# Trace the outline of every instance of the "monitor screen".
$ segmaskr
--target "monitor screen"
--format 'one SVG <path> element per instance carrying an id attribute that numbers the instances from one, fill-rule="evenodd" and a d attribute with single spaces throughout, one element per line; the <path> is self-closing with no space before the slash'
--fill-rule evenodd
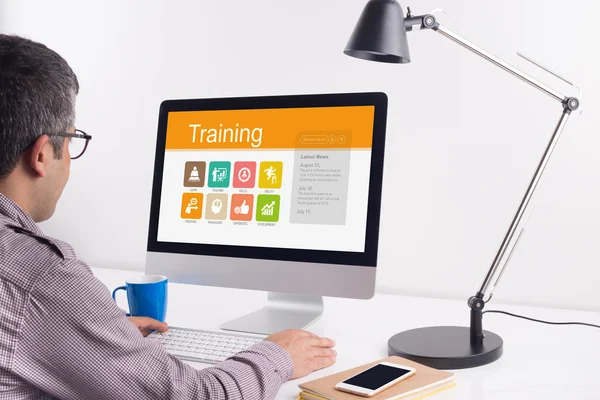
<path id="1" fill-rule="evenodd" d="M 164 110 L 163 140 L 159 140 L 162 172 L 154 195 L 159 196 L 158 207 L 153 206 L 156 214 L 155 243 L 197 245 L 196 250 L 222 247 L 276 249 L 363 254 L 367 251 L 369 202 L 372 186 L 373 149 L 377 104 L 334 104 L 316 105 L 288 104 L 279 107 L 272 102 L 263 108 L 258 100 L 249 107 L 236 107 L 235 102 L 222 107 L 189 108 Z M 381 190 L 381 171 L 378 171 L 375 188 Z"/>

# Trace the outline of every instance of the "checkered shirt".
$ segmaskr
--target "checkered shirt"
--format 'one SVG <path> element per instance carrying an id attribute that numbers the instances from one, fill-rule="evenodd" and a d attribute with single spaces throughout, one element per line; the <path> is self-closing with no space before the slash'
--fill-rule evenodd
<path id="1" fill-rule="evenodd" d="M 44 235 L 32 219 L 14 202 L 0 193 L 0 400 L 49 399 L 100 399 L 104 400 L 153 399 L 273 399 L 282 384 L 290 378 L 294 367 L 289 356 L 278 344 L 264 341 L 215 366 L 198 371 L 165 352 L 160 343 L 144 337 L 115 303 L 105 285 L 95 278 L 89 267 L 76 257 L 74 250 L 67 244 Z"/>

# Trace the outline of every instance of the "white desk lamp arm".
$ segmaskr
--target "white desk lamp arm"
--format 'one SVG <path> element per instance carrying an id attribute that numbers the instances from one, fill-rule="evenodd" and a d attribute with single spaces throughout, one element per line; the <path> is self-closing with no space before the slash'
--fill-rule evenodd
<path id="1" fill-rule="evenodd" d="M 544 170 L 572 111 L 578 110 L 581 101 L 575 97 L 568 97 L 540 82 L 513 66 L 503 61 L 439 24 L 434 15 L 413 16 L 409 10 L 405 23 L 406 30 L 411 31 L 419 29 L 431 29 L 483 58 L 560 102 L 562 106 L 562 112 L 559 120 L 531 181 L 488 272 L 478 292 L 469 299 L 468 303 L 471 310 L 471 341 L 481 343 L 483 339 L 482 320 L 482 312 L 484 305 L 484 297 L 497 273 L 522 219 Z M 493 286 L 495 288 L 510 258 L 511 252 Z"/>

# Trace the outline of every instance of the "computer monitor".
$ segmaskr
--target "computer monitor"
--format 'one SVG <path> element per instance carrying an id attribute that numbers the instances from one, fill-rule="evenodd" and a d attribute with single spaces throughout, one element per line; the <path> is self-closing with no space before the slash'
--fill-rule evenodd
<path id="1" fill-rule="evenodd" d="M 304 329 L 318 318 L 323 310 L 323 296 L 368 299 L 374 295 L 377 262 L 387 105 L 387 96 L 383 93 L 340 93 L 277 96 L 168 100 L 160 105 L 147 251 L 146 273 L 166 275 L 171 282 L 268 291 L 266 307 L 224 324 L 221 329 L 267 334 L 286 329 Z"/>

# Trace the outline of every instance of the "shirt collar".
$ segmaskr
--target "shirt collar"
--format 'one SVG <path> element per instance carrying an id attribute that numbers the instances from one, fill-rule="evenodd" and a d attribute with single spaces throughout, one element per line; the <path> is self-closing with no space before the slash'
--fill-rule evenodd
<path id="1" fill-rule="evenodd" d="M 43 236 L 42 231 L 32 218 L 19 206 L 12 200 L 1 193 L 0 194 L 0 215 L 3 215 L 13 221 L 17 226 L 34 234 L 35 235 Z"/>

